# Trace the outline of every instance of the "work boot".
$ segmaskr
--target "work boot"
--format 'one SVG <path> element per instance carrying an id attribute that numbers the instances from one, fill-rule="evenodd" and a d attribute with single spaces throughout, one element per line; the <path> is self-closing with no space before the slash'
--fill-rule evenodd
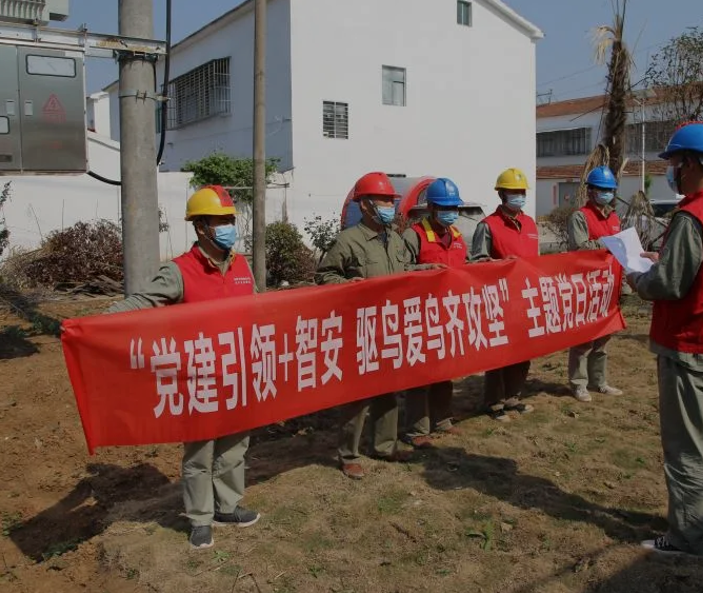
<path id="1" fill-rule="evenodd" d="M 201 526 L 196 526 L 192 527 L 189 539 L 190 546 L 194 549 L 204 549 L 212 547 L 214 543 L 212 533 L 212 529 L 210 525 L 205 525 Z"/>
<path id="2" fill-rule="evenodd" d="M 612 396 L 619 396 L 623 394 L 622 390 L 613 387 L 606 384 L 606 385 L 599 387 L 594 387 L 596 388 L 589 387 L 591 390 L 601 394 Z"/>
<path id="3" fill-rule="evenodd" d="M 363 468 L 360 464 L 356 463 L 342 463 L 340 466 L 341 471 L 347 478 L 358 480 L 362 479 L 365 475 Z"/>
<path id="4" fill-rule="evenodd" d="M 592 398 L 587 388 L 582 385 L 572 388 L 572 396 L 580 402 L 591 402 Z"/>
<path id="5" fill-rule="evenodd" d="M 413 436 L 415 437 L 408 436 L 403 439 L 404 442 L 411 446 L 415 449 L 428 449 L 433 447 L 430 437 L 425 435 Z"/>
<path id="6" fill-rule="evenodd" d="M 237 506 L 232 513 L 226 514 L 216 512 L 214 516 L 214 524 L 218 526 L 225 526 L 234 525 L 240 527 L 247 527 L 255 524 L 260 518 L 260 514 L 254 511 L 248 510 L 240 506 Z"/>

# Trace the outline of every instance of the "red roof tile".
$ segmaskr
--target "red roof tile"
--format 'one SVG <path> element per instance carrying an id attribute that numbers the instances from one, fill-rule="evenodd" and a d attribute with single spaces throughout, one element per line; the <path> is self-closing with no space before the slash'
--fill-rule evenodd
<path id="1" fill-rule="evenodd" d="M 537 179 L 580 179 L 583 169 L 583 165 L 575 165 L 543 166 L 537 168 Z M 667 162 L 662 160 L 646 161 L 646 172 L 651 175 L 664 175 L 666 171 Z M 636 176 L 641 174 L 640 162 L 631 159 L 627 164 L 623 173 L 624 176 Z"/>
<path id="2" fill-rule="evenodd" d="M 581 115 L 600 110 L 606 105 L 607 95 L 595 96 L 565 100 L 537 106 L 536 111 L 536 115 L 538 119 L 551 117 L 555 117 L 569 115 Z M 646 103 L 653 104 L 662 101 L 663 97 L 655 96 L 646 100 Z M 628 102 L 630 107 L 636 106 L 637 102 L 631 97 Z"/>

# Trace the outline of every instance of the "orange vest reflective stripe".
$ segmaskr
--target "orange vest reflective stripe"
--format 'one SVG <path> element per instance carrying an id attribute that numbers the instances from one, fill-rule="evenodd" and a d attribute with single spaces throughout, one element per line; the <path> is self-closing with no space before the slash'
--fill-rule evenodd
<path id="1" fill-rule="evenodd" d="M 449 267 L 458 267 L 466 264 L 467 252 L 467 247 L 460 232 L 454 226 L 448 228 L 451 233 L 452 239 L 448 247 L 444 244 L 433 229 L 427 217 L 418 224 L 413 225 L 412 228 L 418 235 L 420 239 L 420 248 L 417 261 L 418 264 L 443 263 Z"/>

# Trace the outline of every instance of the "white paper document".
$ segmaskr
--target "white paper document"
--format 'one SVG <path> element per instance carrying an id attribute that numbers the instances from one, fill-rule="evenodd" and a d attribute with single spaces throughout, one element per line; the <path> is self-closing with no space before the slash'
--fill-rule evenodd
<path id="1" fill-rule="evenodd" d="M 644 258 L 640 255 L 644 250 L 635 228 L 631 227 L 615 235 L 600 238 L 600 241 L 605 248 L 609 250 L 623 267 L 627 274 L 634 272 L 647 272 L 653 264 L 651 260 Z"/>

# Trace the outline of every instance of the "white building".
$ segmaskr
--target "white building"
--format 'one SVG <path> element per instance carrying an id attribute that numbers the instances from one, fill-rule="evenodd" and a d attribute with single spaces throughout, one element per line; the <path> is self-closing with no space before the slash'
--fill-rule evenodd
<path id="1" fill-rule="evenodd" d="M 309 0 L 268 0 L 267 39 L 267 155 L 280 159 L 280 181 L 288 184 L 285 191 L 268 194 L 268 218 L 279 218 L 284 204 L 291 221 L 299 225 L 314 213 L 326 218 L 339 215 L 343 201 L 356 179 L 368 171 L 382 170 L 390 174 L 412 176 L 431 175 L 452 177 L 458 184 L 465 199 L 494 207 L 497 203 L 493 186 L 498 172 L 513 165 L 528 171 L 534 188 L 535 154 L 535 43 L 543 33 L 499 0 Z M 168 137 L 162 165 L 163 171 L 178 171 L 186 161 L 198 159 L 218 150 L 240 158 L 252 156 L 254 14 L 252 0 L 248 0 L 172 47 Z M 117 84 L 105 88 L 111 95 L 112 138 L 119 140 Z"/>
<path id="2" fill-rule="evenodd" d="M 537 216 L 545 215 L 574 196 L 579 184 L 584 165 L 590 154 L 600 140 L 606 102 L 606 96 L 595 96 L 551 103 L 537 106 Z M 651 177 L 650 200 L 675 198 L 665 179 L 666 162 L 659 159 L 657 155 L 662 151 L 675 127 L 672 123 L 662 120 L 656 94 L 651 97 L 631 100 L 629 109 L 626 146 L 628 160 L 620 182 L 619 195 L 626 201 L 642 187 L 642 118 L 644 114 L 645 149 L 644 154 L 645 174 Z M 644 101 L 643 107 L 638 101 Z"/>

